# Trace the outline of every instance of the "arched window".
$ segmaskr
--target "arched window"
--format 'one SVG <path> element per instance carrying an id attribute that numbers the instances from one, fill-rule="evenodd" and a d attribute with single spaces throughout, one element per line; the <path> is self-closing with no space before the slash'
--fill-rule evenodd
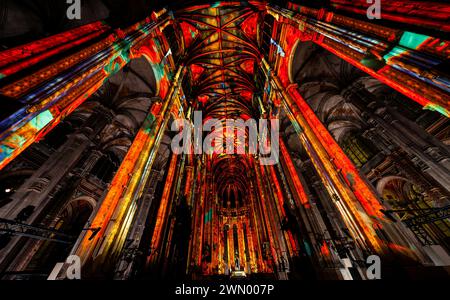
<path id="1" fill-rule="evenodd" d="M 91 215 L 93 211 L 95 201 L 88 201 L 84 199 L 79 199 L 69 202 L 60 216 L 60 220 L 58 226 L 63 233 L 74 235 L 79 235 Z"/>
<path id="2" fill-rule="evenodd" d="M 237 193 L 237 202 L 241 208 L 242 206 L 243 208 L 244 202 L 243 204 L 243 199 L 242 194 L 240 190 L 238 190 Z"/>
<path id="3" fill-rule="evenodd" d="M 86 224 L 94 209 L 95 201 L 91 198 L 83 197 L 69 202 L 58 216 L 58 221 L 55 227 L 60 232 L 77 238 L 86 226 Z M 49 274 L 57 262 L 64 261 L 72 248 L 71 245 L 67 245 L 62 243 L 56 243 L 52 241 L 43 241 L 43 245 L 38 249 L 27 266 L 26 270 L 35 273 L 38 269 L 39 273 Z"/>
<path id="4" fill-rule="evenodd" d="M 416 218 L 427 213 L 431 209 L 435 209 L 439 208 L 435 203 L 436 198 L 431 196 L 430 193 L 424 193 L 424 189 L 405 178 L 393 176 L 389 176 L 380 180 L 377 186 L 377 190 L 385 200 L 391 209 L 395 211 L 394 215 L 399 219 L 404 221 L 412 218 Z M 441 220 L 437 219 L 432 222 L 429 222 L 422 224 L 425 234 L 435 239 L 444 246 L 448 248 L 450 247 L 450 222 L 448 218 Z M 419 240 L 422 235 L 420 235 Z"/>
<path id="5" fill-rule="evenodd" d="M 369 161 L 375 154 L 373 150 L 375 148 L 370 145 L 369 141 L 366 140 L 362 137 L 358 136 L 354 134 L 350 134 L 344 139 L 343 144 L 343 149 L 347 155 L 358 168 L 362 167 L 365 163 Z"/>
<path id="6" fill-rule="evenodd" d="M 231 208 L 236 208 L 236 203 L 235 194 L 234 190 L 230 190 L 229 193 L 229 199 L 228 197 L 230 204 L 231 202 Z"/>

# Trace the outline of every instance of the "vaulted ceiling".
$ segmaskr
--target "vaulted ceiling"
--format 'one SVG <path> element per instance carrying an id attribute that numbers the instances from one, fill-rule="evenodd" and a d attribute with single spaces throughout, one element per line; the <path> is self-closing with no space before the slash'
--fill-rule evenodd
<path id="1" fill-rule="evenodd" d="M 193 90 L 190 98 L 196 99 L 205 116 L 220 119 L 230 119 L 255 117 L 252 108 L 252 97 L 255 91 L 255 84 L 254 80 L 255 64 L 261 58 L 257 44 L 257 26 L 261 17 L 259 9 L 254 5 L 242 6 L 207 6 L 199 5 L 179 11 L 177 15 L 184 37 L 186 56 L 185 62 L 191 72 Z"/>
<path id="2" fill-rule="evenodd" d="M 230 119 L 260 119 L 259 110 L 254 104 L 253 97 L 256 91 L 255 74 L 261 56 L 258 45 L 259 27 L 263 18 L 264 5 L 254 0 L 248 3 L 223 1 L 213 5 L 198 5 L 182 9 L 176 12 L 176 19 L 183 34 L 184 52 L 183 60 L 190 73 L 192 92 L 187 96 L 195 109 L 203 111 L 203 121 L 213 118 L 223 121 Z M 251 156 L 245 155 L 216 154 L 209 157 L 210 169 L 213 175 L 217 190 L 220 194 L 227 190 L 233 190 L 238 194 L 244 195 L 248 182 L 248 171 L 251 167 Z M 247 133 L 242 132 L 238 135 Z"/>

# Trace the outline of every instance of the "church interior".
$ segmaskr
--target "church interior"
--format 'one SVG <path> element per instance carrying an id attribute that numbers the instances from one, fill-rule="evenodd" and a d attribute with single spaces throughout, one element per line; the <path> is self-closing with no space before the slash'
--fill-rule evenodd
<path id="1" fill-rule="evenodd" d="M 82 278 L 106 280 L 163 279 L 223 280 L 231 278 L 281 280 L 372 280 L 370 257 L 381 262 L 381 279 L 450 279 L 450 50 L 450 3 L 445 1 L 401 0 L 381 2 L 381 18 L 376 18 L 377 1 L 355 0 L 267 0 L 219 1 L 101 0 L 81 1 L 80 18 L 69 18 L 67 1 L 51 0 L 0 0 L 0 280 L 28 280 L 67 279 L 68 256 L 80 259 Z M 261 163 L 267 153 L 225 153 L 220 151 L 179 153 L 173 152 L 174 122 L 181 119 L 193 123 L 196 112 L 201 112 L 203 124 L 215 119 L 226 129 L 228 120 L 270 120 L 270 135 L 278 145 L 277 161 L 272 164 Z M 231 131 L 232 145 L 250 149 L 250 130 Z"/>

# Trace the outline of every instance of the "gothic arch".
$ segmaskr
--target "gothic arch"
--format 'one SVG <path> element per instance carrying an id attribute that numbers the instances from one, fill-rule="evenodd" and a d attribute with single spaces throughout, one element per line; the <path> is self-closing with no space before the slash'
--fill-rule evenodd
<path id="1" fill-rule="evenodd" d="M 70 233 L 78 234 L 84 227 L 84 226 L 89 219 L 97 204 L 97 203 L 92 197 L 86 196 L 82 196 L 78 198 L 73 199 L 66 204 L 59 215 L 59 221 L 57 225 L 63 232 Z"/>
<path id="2" fill-rule="evenodd" d="M 149 60 L 144 56 L 134 59 L 124 68 L 110 78 L 96 95 L 97 101 L 114 112 L 115 116 L 111 124 L 107 125 L 105 129 L 100 133 L 99 138 L 100 147 L 104 152 L 109 151 L 113 153 L 118 157 L 122 159 L 133 140 L 134 136 L 140 128 L 146 117 L 152 104 L 155 100 L 159 89 L 153 66 Z"/>
<path id="3" fill-rule="evenodd" d="M 96 207 L 97 203 L 97 202 L 94 198 L 87 196 L 82 196 L 75 199 L 73 199 L 66 205 L 69 205 L 76 202 L 83 201 L 84 201 L 90 204 L 93 210 Z"/>
<path id="4" fill-rule="evenodd" d="M 290 57 L 289 70 L 289 74 L 288 75 L 291 83 L 297 83 L 302 84 L 316 81 L 323 82 L 325 81 L 333 83 L 340 88 L 344 88 L 362 76 L 364 73 L 345 61 L 312 42 L 313 41 L 308 41 L 298 40 L 295 44 Z"/>

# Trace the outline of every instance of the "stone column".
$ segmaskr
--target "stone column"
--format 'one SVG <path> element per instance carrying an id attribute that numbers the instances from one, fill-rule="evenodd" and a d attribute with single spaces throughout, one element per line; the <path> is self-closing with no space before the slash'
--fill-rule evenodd
<path id="1" fill-rule="evenodd" d="M 137 208 L 137 212 L 134 218 L 132 227 L 127 237 L 127 242 L 121 253 L 121 258 L 117 264 L 114 278 L 120 280 L 131 279 L 133 275 L 134 267 L 138 262 L 139 257 L 145 259 L 145 253 L 140 253 L 139 247 L 145 230 L 147 226 L 146 222 L 149 216 L 151 206 L 155 197 L 154 193 L 158 182 L 162 180 L 162 175 L 160 170 L 152 170 L 147 183 L 147 192 L 142 198 Z"/>

